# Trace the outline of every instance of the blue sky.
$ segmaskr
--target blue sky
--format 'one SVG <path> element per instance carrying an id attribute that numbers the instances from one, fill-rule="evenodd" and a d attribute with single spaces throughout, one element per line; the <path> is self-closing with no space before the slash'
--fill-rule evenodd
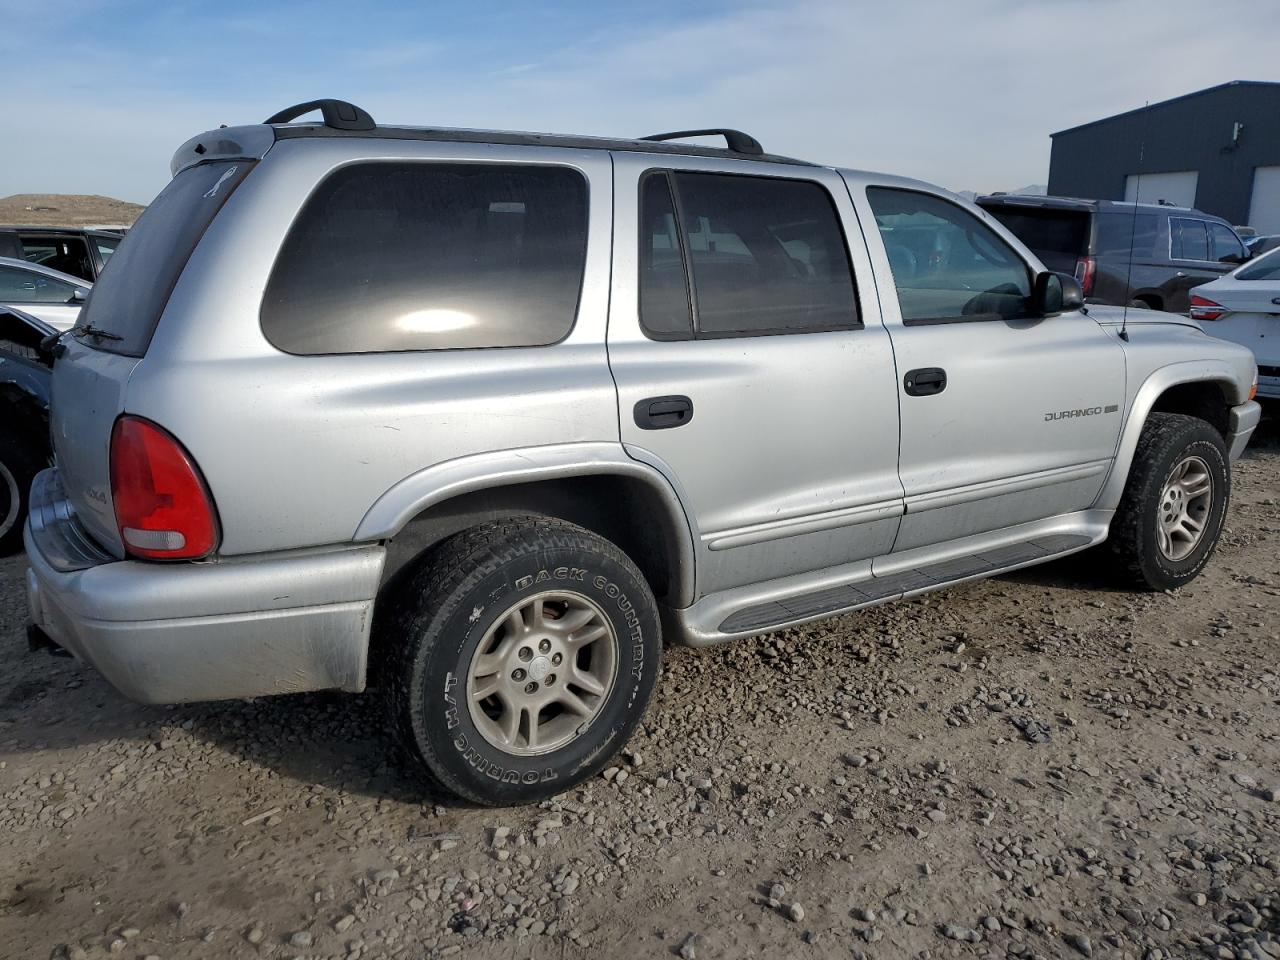
<path id="1" fill-rule="evenodd" d="M 771 150 L 828 163 L 906 173 L 959 189 L 1009 189 L 1046 181 L 1050 132 L 1230 79 L 1280 80 L 1280 3 L 1217 0 L 1209 17 L 1201 0 L 772 0 L 680 2 L 393 3 L 381 0 L 323 3 L 0 0 L 0 57 L 12 67 L 4 81 L 6 114 L 0 125 L 0 193 L 99 193 L 145 203 L 165 184 L 170 154 L 187 136 L 218 125 L 257 121 L 291 103 L 328 95 L 358 102 L 382 122 L 630 135 L 697 126 L 734 126 L 750 131 Z"/>

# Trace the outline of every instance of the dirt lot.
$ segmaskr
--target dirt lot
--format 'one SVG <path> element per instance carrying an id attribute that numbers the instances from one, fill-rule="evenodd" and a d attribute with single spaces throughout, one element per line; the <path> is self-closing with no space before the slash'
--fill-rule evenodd
<path id="1" fill-rule="evenodd" d="M 714 650 L 672 649 L 651 716 L 617 769 L 541 808 L 498 811 L 464 808 L 434 793 L 393 757 L 375 699 L 324 695 L 164 709 L 126 704 L 79 663 L 25 651 L 21 557 L 0 564 L 0 956 L 7 957 L 659 957 L 1280 957 L 1280 425 L 1273 414 L 1239 468 L 1226 534 L 1205 576 L 1176 595 L 1118 593 L 1099 580 L 1089 556 Z"/>

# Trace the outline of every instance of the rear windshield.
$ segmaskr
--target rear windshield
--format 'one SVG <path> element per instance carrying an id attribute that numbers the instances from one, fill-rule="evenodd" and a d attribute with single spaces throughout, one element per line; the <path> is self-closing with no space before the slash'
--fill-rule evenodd
<path id="1" fill-rule="evenodd" d="M 250 160 L 204 163 L 180 172 L 146 209 L 120 243 L 103 272 L 77 322 L 77 327 L 91 326 L 109 336 L 84 338 L 84 343 L 105 351 L 138 357 L 144 355 L 170 295 L 195 246 L 225 201 L 254 165 Z"/>
<path id="2" fill-rule="evenodd" d="M 1280 249 L 1275 249 L 1236 271 L 1234 275 L 1237 280 L 1280 280 Z"/>
<path id="3" fill-rule="evenodd" d="M 1082 211 L 1069 211 L 1049 209 L 1028 209 L 993 205 L 986 209 L 1029 248 L 1043 259 L 1044 254 L 1065 254 L 1073 258 L 1087 253 L 1089 214 Z"/>

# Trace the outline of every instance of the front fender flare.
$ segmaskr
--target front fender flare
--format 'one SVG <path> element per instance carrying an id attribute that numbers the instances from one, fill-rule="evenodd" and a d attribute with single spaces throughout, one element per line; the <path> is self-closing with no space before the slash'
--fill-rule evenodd
<path id="1" fill-rule="evenodd" d="M 1169 388 L 1182 384 L 1197 382 L 1210 382 L 1228 386 L 1233 393 L 1224 394 L 1224 399 L 1230 405 L 1246 402 L 1248 385 L 1241 389 L 1239 381 L 1239 370 L 1227 360 L 1205 359 L 1174 363 L 1159 368 L 1149 375 L 1135 394 L 1128 408 L 1111 470 L 1095 503 L 1094 508 L 1114 510 L 1118 507 L 1130 470 L 1140 435 L 1148 417 L 1158 398 Z"/>
<path id="2" fill-rule="evenodd" d="M 649 485 L 660 498 L 677 532 L 677 565 L 679 584 L 676 605 L 685 605 L 694 596 L 695 578 L 694 538 L 687 512 L 671 483 L 654 467 L 630 458 L 620 444 L 601 442 L 576 442 L 490 452 L 445 461 L 407 476 L 382 494 L 364 515 L 352 539 L 361 542 L 389 539 L 399 533 L 412 519 L 436 504 L 466 493 L 529 482 L 589 476 L 612 475 L 637 479 Z"/>

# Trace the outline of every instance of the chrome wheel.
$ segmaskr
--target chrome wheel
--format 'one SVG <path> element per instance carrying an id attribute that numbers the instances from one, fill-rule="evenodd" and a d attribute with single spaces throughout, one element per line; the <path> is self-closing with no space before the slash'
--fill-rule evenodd
<path id="1" fill-rule="evenodd" d="M 578 593 L 551 591 L 525 598 L 507 610 L 484 635 L 473 656 L 467 674 L 466 693 L 470 717 L 480 734 L 493 746 L 511 755 L 536 755 L 559 749 L 581 735 L 600 713 L 615 683 L 618 663 L 618 640 L 609 621 L 597 605 Z"/>
<path id="2" fill-rule="evenodd" d="M 1157 524 L 1157 535 L 1160 551 L 1169 560 L 1178 561 L 1186 558 L 1198 545 L 1203 537 L 1212 505 L 1213 495 L 1213 482 L 1207 463 L 1199 457 L 1189 456 L 1177 463 L 1164 484 L 1159 502 Z"/>

